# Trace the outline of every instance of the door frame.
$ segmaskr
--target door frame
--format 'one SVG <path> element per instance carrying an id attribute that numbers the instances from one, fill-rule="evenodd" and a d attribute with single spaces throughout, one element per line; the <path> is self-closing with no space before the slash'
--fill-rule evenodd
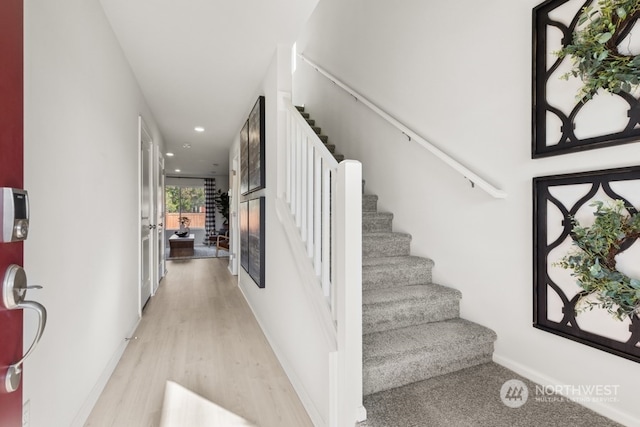
<path id="1" fill-rule="evenodd" d="M 155 227 L 156 216 L 155 183 L 154 175 L 155 153 L 154 142 L 150 132 L 141 114 L 138 118 L 139 173 L 138 174 L 138 230 L 142 233 L 143 227 Z M 154 282 L 156 276 L 155 272 L 157 264 L 155 261 L 157 255 L 156 244 L 156 233 L 150 228 L 149 231 L 149 254 L 146 261 L 143 256 L 143 240 L 140 233 L 138 253 L 139 261 L 138 265 L 139 271 L 137 284 L 138 288 L 138 296 L 139 316 L 142 317 L 142 309 L 147 302 L 153 295 L 155 287 Z M 142 218 L 144 182 L 143 179 L 144 167 L 143 163 L 145 159 L 143 151 L 145 145 L 148 145 L 149 155 L 147 167 L 149 190 L 149 225 L 143 224 Z M 149 285 L 143 284 L 144 277 L 143 276 L 145 262 L 149 272 Z M 142 296 L 143 286 L 149 286 L 148 292 L 149 298 L 144 300 Z"/>
<path id="2" fill-rule="evenodd" d="M 154 200 L 155 202 L 155 219 L 157 227 L 156 232 L 156 241 L 154 246 L 156 250 L 154 270 L 155 277 L 152 283 L 152 295 L 155 295 L 159 286 L 160 282 L 166 273 L 166 260 L 165 253 L 166 249 L 164 240 L 165 238 L 165 215 L 166 211 L 165 202 L 165 173 L 164 158 L 159 146 L 156 144 L 155 149 L 156 154 L 155 158 L 156 160 L 155 164 L 156 168 L 154 175 L 155 183 L 154 188 L 156 192 Z"/>

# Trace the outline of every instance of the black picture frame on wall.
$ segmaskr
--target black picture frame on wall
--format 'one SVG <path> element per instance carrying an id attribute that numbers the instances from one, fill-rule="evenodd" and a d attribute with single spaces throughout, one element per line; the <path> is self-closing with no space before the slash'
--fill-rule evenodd
<path id="1" fill-rule="evenodd" d="M 241 130 L 240 135 L 240 194 L 244 195 L 248 194 L 249 190 L 249 124 L 248 119 Z"/>
<path id="2" fill-rule="evenodd" d="M 248 192 L 250 193 L 265 188 L 265 96 L 260 96 L 251 111 L 248 120 Z"/>
<path id="3" fill-rule="evenodd" d="M 640 167 L 633 167 L 533 178 L 533 225 L 534 327 L 640 363 L 640 319 L 636 316 L 631 319 L 618 320 L 604 310 L 597 309 L 577 313 L 576 309 L 582 289 L 576 284 L 571 272 L 563 269 L 556 264 L 560 257 L 565 256 L 573 246 L 573 218 L 581 217 L 580 224 L 584 226 L 582 221 L 587 218 L 593 220 L 594 207 L 589 204 L 594 201 L 623 200 L 629 212 L 634 215 L 640 207 Z M 640 243 L 634 240 L 625 250 Z"/>
<path id="4" fill-rule="evenodd" d="M 640 137 L 640 101 L 630 94 L 622 91 L 615 95 L 601 90 L 592 99 L 584 101 L 577 98 L 577 93 L 582 84 L 579 78 L 571 76 L 568 80 L 561 77 L 571 70 L 570 64 L 572 59 L 569 55 L 561 59 L 555 54 L 572 41 L 583 7 L 594 4 L 596 0 L 548 0 L 533 8 L 532 133 L 532 158 L 537 158 L 570 153 L 638 141 Z M 602 112 L 607 112 L 606 117 L 598 114 Z"/>
<path id="5" fill-rule="evenodd" d="M 248 272 L 251 277 L 259 288 L 265 288 L 265 197 L 260 197 L 249 201 L 248 213 L 249 221 L 248 227 L 249 229 L 248 243 L 249 249 L 249 268 Z"/>
<path id="6" fill-rule="evenodd" d="M 249 271 L 249 201 L 244 201 L 239 204 L 239 217 L 240 239 L 240 262 L 243 269 L 248 273 Z"/>

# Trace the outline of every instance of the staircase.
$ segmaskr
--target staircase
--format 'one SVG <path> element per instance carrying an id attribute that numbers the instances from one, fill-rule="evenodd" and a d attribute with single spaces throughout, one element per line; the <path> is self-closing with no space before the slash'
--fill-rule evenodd
<path id="1" fill-rule="evenodd" d="M 491 361 L 496 334 L 483 326 L 459 318 L 459 301 L 462 295 L 459 291 L 432 283 L 433 260 L 410 255 L 411 234 L 392 232 L 393 213 L 378 212 L 376 195 L 363 194 L 363 239 L 362 243 L 363 259 L 363 388 L 366 395 L 394 388 Z M 340 161 L 344 159 L 343 155 L 335 153 L 336 146 L 329 143 L 328 138 L 301 107 L 296 107 L 336 159 Z"/>

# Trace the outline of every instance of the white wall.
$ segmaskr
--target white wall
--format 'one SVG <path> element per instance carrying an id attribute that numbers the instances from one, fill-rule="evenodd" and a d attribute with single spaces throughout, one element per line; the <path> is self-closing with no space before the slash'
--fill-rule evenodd
<path id="1" fill-rule="evenodd" d="M 327 425 L 329 409 L 329 350 L 322 338 L 323 332 L 311 308 L 306 304 L 307 298 L 297 269 L 293 262 L 293 256 L 282 226 L 276 214 L 276 202 L 278 175 L 284 167 L 284 159 L 278 156 L 278 140 L 283 137 L 278 131 L 277 90 L 290 91 L 290 54 L 288 48 L 280 48 L 273 60 L 262 85 L 255 94 L 266 96 L 266 189 L 238 199 L 243 200 L 260 196 L 266 196 L 266 287 L 260 290 L 243 268 L 239 266 L 239 285 L 289 378 L 314 422 L 318 426 Z M 239 153 L 239 139 L 236 139 L 231 149 L 230 160 Z M 253 104 L 247 104 L 247 117 Z M 238 122 L 238 134 L 243 124 Z M 238 197 L 236 188 L 233 197 Z"/>
<path id="2" fill-rule="evenodd" d="M 590 407 L 628 425 L 640 425 L 640 410 L 637 405 L 637 380 L 640 376 L 639 364 L 533 328 L 532 323 L 532 205 L 531 178 L 537 176 L 638 165 L 640 157 L 637 143 L 539 160 L 531 160 L 531 11 L 538 1 L 497 0 L 490 2 L 459 0 L 453 2 L 336 0 L 321 1 L 297 44 L 297 49 L 481 175 L 508 193 L 508 200 L 493 199 L 397 131 L 386 124 L 299 60 L 294 78 L 294 103 L 304 105 L 340 152 L 362 161 L 368 193 L 379 194 L 379 208 L 395 212 L 394 229 L 412 233 L 412 253 L 435 259 L 434 281 L 462 290 L 461 316 L 494 329 L 498 335 L 493 359 L 543 384 L 619 384 L 618 402 Z"/>
<path id="3" fill-rule="evenodd" d="M 42 291 L 29 291 L 28 297 L 44 303 L 48 311 L 49 319 L 42 341 L 25 366 L 24 399 L 30 401 L 30 427 L 81 425 L 124 349 L 125 339 L 138 323 L 138 220 L 138 115 L 142 114 L 155 142 L 162 144 L 161 135 L 97 0 L 64 0 L 53 2 L 25 0 L 25 185 L 31 196 L 31 223 L 29 239 L 25 244 L 25 266 L 30 283 L 44 285 Z M 35 327 L 35 318 L 26 313 L 25 343 L 29 343 Z"/>

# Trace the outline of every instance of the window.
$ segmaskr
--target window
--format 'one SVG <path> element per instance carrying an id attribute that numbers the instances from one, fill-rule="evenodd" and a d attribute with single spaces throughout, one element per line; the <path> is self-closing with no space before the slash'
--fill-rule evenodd
<path id="1" fill-rule="evenodd" d="M 205 229 L 205 196 L 204 187 L 167 185 L 165 201 L 166 201 L 166 229 L 175 230 L 180 229 L 180 217 L 186 217 L 190 220 L 189 229 Z"/>

